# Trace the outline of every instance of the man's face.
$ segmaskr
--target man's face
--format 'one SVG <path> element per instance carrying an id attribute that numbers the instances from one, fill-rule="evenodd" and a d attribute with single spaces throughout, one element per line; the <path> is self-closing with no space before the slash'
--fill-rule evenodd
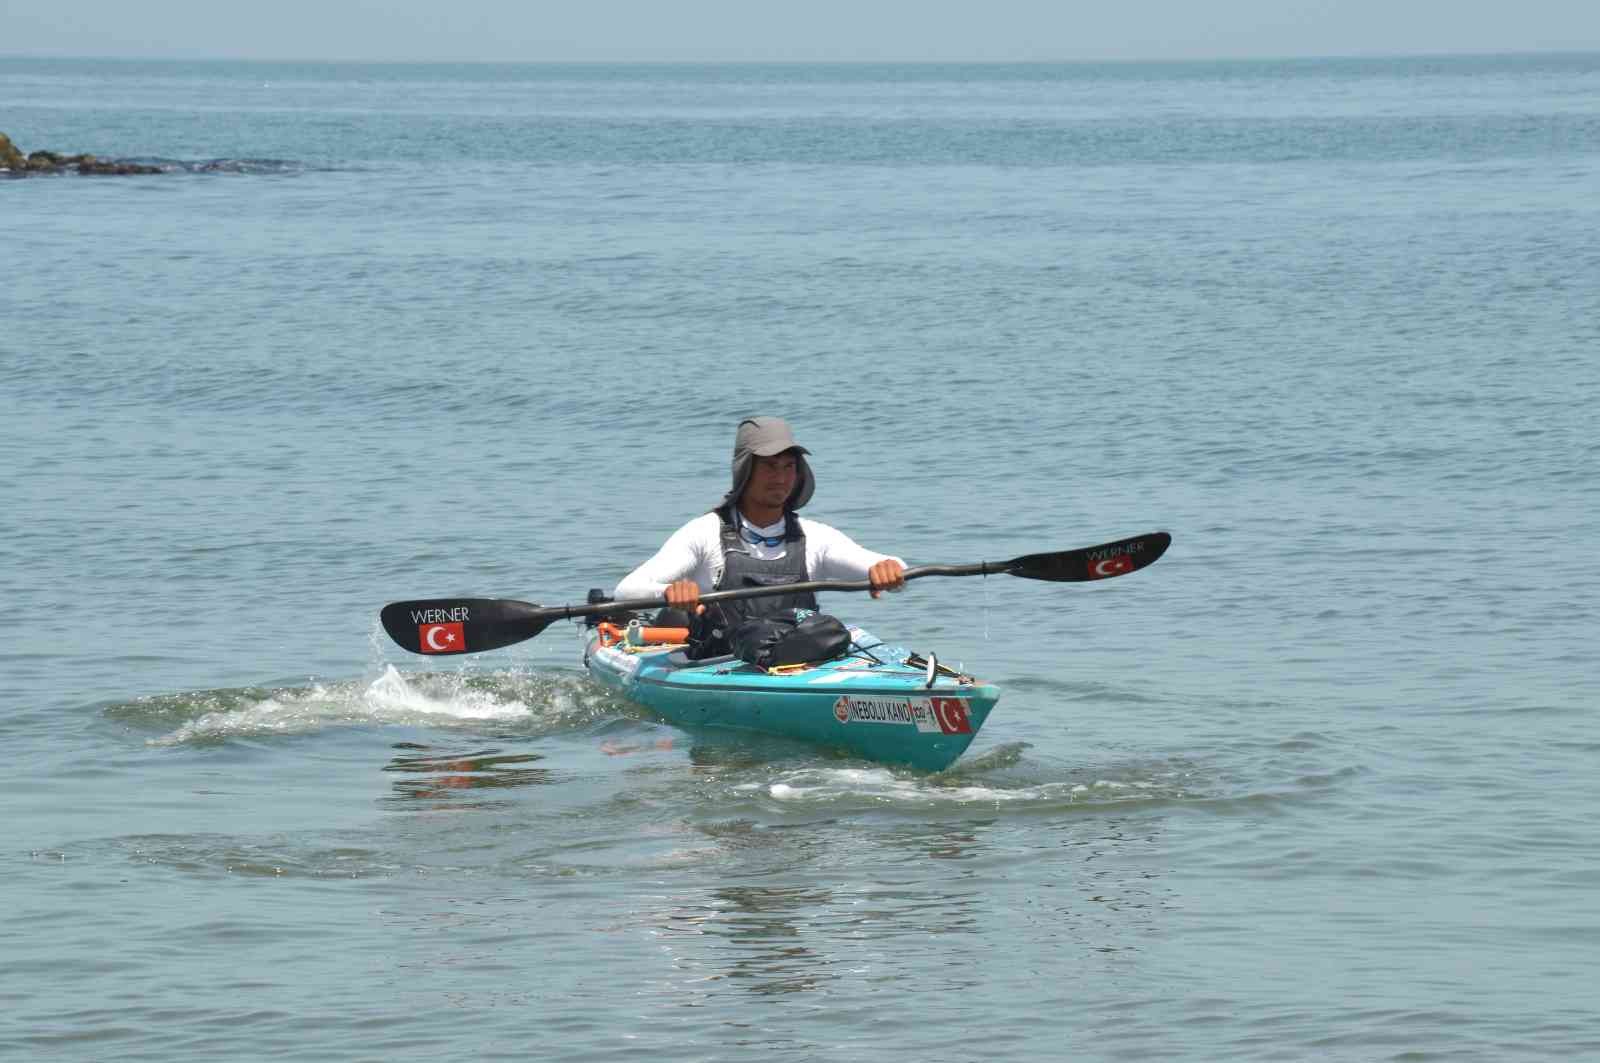
<path id="1" fill-rule="evenodd" d="M 763 507 L 782 507 L 794 490 L 799 475 L 797 456 L 790 451 L 769 457 L 756 456 L 749 479 L 741 498 Z"/>

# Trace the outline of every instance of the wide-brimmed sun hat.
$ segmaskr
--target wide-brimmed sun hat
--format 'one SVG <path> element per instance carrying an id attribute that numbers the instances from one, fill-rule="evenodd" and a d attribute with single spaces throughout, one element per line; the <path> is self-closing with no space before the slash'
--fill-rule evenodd
<path id="1" fill-rule="evenodd" d="M 805 456 L 811 452 L 796 442 L 791 427 L 778 417 L 761 416 L 743 419 L 738 425 L 731 465 L 732 487 L 720 504 L 725 506 L 738 501 L 748 481 L 757 456 L 768 457 L 787 452 L 795 452 L 797 463 L 797 484 L 785 506 L 786 510 L 796 510 L 810 501 L 814 488 L 814 477 Z"/>

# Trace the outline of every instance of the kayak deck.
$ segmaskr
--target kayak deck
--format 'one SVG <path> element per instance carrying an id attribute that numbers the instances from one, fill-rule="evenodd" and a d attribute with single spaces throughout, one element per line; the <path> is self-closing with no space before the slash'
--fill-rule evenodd
<path id="1" fill-rule="evenodd" d="M 599 682 L 681 726 L 732 728 L 786 736 L 844 749 L 875 761 L 939 772 L 955 761 L 970 745 L 999 698 L 999 689 L 949 669 L 926 664 L 906 649 L 882 643 L 860 629 L 852 628 L 852 651 L 843 657 L 793 669 L 767 670 L 731 656 L 691 662 L 679 647 L 631 646 L 596 637 L 587 646 L 583 660 L 590 674 Z"/>

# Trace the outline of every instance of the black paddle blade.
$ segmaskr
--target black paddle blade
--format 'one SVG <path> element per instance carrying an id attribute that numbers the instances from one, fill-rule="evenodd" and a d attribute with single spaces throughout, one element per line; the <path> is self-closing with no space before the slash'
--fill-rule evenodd
<path id="1" fill-rule="evenodd" d="M 413 653 L 435 655 L 479 652 L 503 647 L 534 637 L 560 615 L 560 611 L 543 609 L 534 604 L 506 599 L 480 598 L 428 599 L 392 603 L 381 609 L 380 618 L 384 629 L 397 644 Z"/>
<path id="2" fill-rule="evenodd" d="M 1154 532 L 1097 546 L 1059 552 L 1026 555 L 1005 563 L 1005 571 L 1014 576 L 1060 582 L 1076 582 L 1098 580 L 1126 574 L 1148 566 L 1161 557 L 1171 543 L 1171 535 L 1165 532 Z"/>

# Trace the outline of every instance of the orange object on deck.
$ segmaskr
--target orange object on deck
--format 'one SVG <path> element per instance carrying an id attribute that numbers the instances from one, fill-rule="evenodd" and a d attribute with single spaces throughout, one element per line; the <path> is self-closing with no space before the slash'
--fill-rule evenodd
<path id="1" fill-rule="evenodd" d="M 612 623 L 603 621 L 596 626 L 601 644 L 607 646 L 623 643 L 634 645 L 661 645 L 684 644 L 689 641 L 689 629 L 684 627 L 632 627 L 624 628 Z"/>
<path id="2" fill-rule="evenodd" d="M 685 627 L 641 627 L 640 632 L 641 642 L 647 644 L 674 644 L 687 643 L 689 639 L 689 629 Z"/>

